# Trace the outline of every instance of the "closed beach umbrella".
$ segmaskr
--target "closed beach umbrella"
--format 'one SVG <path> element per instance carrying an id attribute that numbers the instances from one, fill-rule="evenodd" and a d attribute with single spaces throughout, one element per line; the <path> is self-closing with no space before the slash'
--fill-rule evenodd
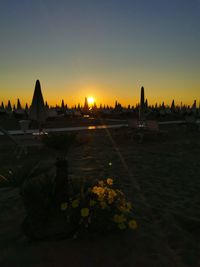
<path id="1" fill-rule="evenodd" d="M 4 110 L 5 109 L 3 101 L 2 101 L 1 105 L 1 109 Z"/>
<path id="2" fill-rule="evenodd" d="M 139 121 L 142 121 L 140 122 L 144 121 L 145 117 L 145 102 L 144 98 L 145 100 L 144 93 L 144 87 L 141 87 L 141 94 L 140 99 L 139 114 Z"/>
<path id="3" fill-rule="evenodd" d="M 12 112 L 12 108 L 10 100 L 8 101 L 7 110 L 8 112 Z"/>
<path id="4" fill-rule="evenodd" d="M 21 110 L 22 109 L 21 104 L 19 98 L 17 101 L 17 110 Z"/>
<path id="5" fill-rule="evenodd" d="M 29 113 L 29 119 L 35 121 L 39 122 L 37 123 L 45 122 L 46 118 L 47 118 L 47 114 L 46 107 L 45 107 L 43 98 L 40 83 L 38 79 L 36 82 L 36 83 L 33 97 L 32 102 Z"/>

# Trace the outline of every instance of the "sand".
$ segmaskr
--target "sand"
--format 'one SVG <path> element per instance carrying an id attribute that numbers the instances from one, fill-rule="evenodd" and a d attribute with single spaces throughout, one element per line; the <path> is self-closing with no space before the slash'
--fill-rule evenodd
<path id="1" fill-rule="evenodd" d="M 134 203 L 135 213 L 139 226 L 136 232 L 121 232 L 120 234 L 95 237 L 89 236 L 83 239 L 71 239 L 58 241 L 38 242 L 30 243 L 24 235 L 21 229 L 21 224 L 25 216 L 25 212 L 18 188 L 0 187 L 0 266 L 6 267 L 15 266 L 23 267 L 32 266 L 136 266 L 200 266 L 200 199 L 199 195 L 200 187 L 200 152 L 200 133 L 196 131 L 188 131 L 184 126 L 172 126 L 165 128 L 169 132 L 162 136 L 146 136 L 142 144 L 131 138 L 129 131 L 125 129 L 85 131 L 78 134 L 87 141 L 84 145 L 71 149 L 68 154 L 69 168 L 69 176 L 71 180 L 78 179 L 99 179 L 112 177 L 116 183 L 120 185 Z M 16 160 L 14 155 L 10 154 L 11 147 L 1 138 L 0 163 L 0 173 L 6 175 L 9 169 L 20 168 L 24 163 L 35 162 L 39 161 L 46 166 L 52 166 L 56 155 L 45 148 L 35 148 L 28 153 L 27 157 L 22 160 Z"/>

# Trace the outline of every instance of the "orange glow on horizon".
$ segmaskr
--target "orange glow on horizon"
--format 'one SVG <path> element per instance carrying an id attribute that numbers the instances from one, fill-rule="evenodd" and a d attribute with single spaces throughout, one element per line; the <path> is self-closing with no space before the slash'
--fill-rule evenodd
<path id="1" fill-rule="evenodd" d="M 134 106 L 139 103 L 140 99 L 140 89 L 142 84 L 121 86 L 121 85 L 114 87 L 112 85 L 102 84 L 95 82 L 91 84 L 71 85 L 61 85 L 56 87 L 51 84 L 46 84 L 41 82 L 41 87 L 43 95 L 44 101 L 48 103 L 49 106 L 61 105 L 62 98 L 69 108 L 79 104 L 83 107 L 85 98 L 87 95 L 89 106 L 93 106 L 94 102 L 97 104 L 97 107 L 107 105 L 114 107 L 115 105 L 115 101 L 119 102 L 123 107 L 127 107 L 129 105 Z M 181 103 L 187 105 L 192 105 L 195 99 L 197 100 L 197 106 L 199 106 L 199 86 L 193 86 L 193 93 L 185 88 L 184 88 L 180 94 L 181 89 L 177 86 L 176 90 L 167 90 L 167 87 L 162 86 L 161 89 L 157 85 L 151 84 L 146 85 L 144 82 L 145 96 L 148 100 L 148 105 L 155 105 L 155 103 L 160 104 L 164 101 L 165 105 L 171 105 L 173 98 L 175 101 L 175 105 L 180 105 Z M 17 98 L 19 98 L 22 106 L 24 107 L 27 102 L 30 107 L 32 100 L 34 89 L 34 84 L 31 80 L 27 90 L 23 88 L 17 87 L 15 91 L 5 87 L 4 86 L 5 90 L 2 91 L 0 97 L 0 106 L 2 101 L 3 101 L 6 106 L 10 99 L 12 106 L 17 104 Z"/>
<path id="2" fill-rule="evenodd" d="M 98 98 L 98 101 L 92 97 L 87 97 L 89 106 L 92 106 L 95 102 L 98 108 L 100 105 L 108 105 L 114 107 L 115 105 L 115 101 L 119 102 L 123 107 L 127 107 L 129 105 L 134 106 L 140 102 L 139 96 L 134 98 L 124 99 L 119 97 L 115 99 L 107 98 Z M 151 105 L 155 105 L 155 103 L 160 104 L 164 101 L 165 105 L 171 105 L 173 98 L 164 99 L 160 98 L 152 98 L 152 96 L 145 95 L 145 96 L 148 100 L 148 104 Z M 64 103 L 68 105 L 68 107 L 74 107 L 74 106 L 79 104 L 84 105 L 84 97 L 78 97 L 78 99 L 72 97 L 68 98 L 63 97 L 62 99 L 64 99 Z M 198 98 L 190 99 L 180 99 L 174 98 L 175 102 L 175 104 L 180 106 L 181 101 L 183 105 L 192 105 L 195 99 L 197 100 L 197 105 L 198 107 L 200 102 Z M 56 99 L 58 98 L 44 96 L 44 101 L 46 102 L 47 100 L 48 105 L 51 106 L 61 105 L 61 99 Z M 13 107 L 14 103 L 16 107 L 17 103 L 17 98 L 9 98 L 5 97 L 0 99 L 0 106 L 2 101 L 6 107 L 8 100 L 10 100 Z M 32 98 L 28 98 L 20 97 L 19 95 L 19 97 L 22 107 L 25 107 L 26 102 L 30 107 L 31 101 L 32 103 Z"/>

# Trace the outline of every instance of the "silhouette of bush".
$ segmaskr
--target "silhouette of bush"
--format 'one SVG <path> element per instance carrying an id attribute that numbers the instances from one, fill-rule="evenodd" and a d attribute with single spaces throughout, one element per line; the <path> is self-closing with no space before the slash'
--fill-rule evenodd
<path id="1" fill-rule="evenodd" d="M 62 203 L 60 208 L 62 212 L 66 214 L 67 222 L 73 224 L 76 230 L 75 234 L 77 236 L 89 233 L 107 233 L 111 231 L 120 231 L 129 229 L 134 230 L 137 228 L 137 223 L 134 218 L 134 214 L 132 205 L 127 199 L 125 194 L 119 189 L 113 185 L 113 180 L 110 178 L 98 181 L 92 185 L 87 183 L 87 185 L 83 185 L 81 192 L 77 194 L 70 198 L 70 200 Z"/>
<path id="2" fill-rule="evenodd" d="M 50 176 L 42 174 L 28 181 L 23 185 L 22 192 L 23 201 L 27 212 L 27 216 L 23 224 L 23 230 L 28 237 L 33 240 L 60 239 L 70 237 L 84 236 L 90 233 L 97 234 L 109 233 L 114 231 L 135 230 L 137 227 L 137 223 L 134 218 L 134 213 L 132 205 L 127 199 L 125 194 L 113 184 L 113 180 L 110 178 L 104 181 L 96 181 L 96 183 L 80 183 L 77 188 L 77 184 L 71 191 L 68 198 L 58 206 L 55 197 L 55 179 Z"/>

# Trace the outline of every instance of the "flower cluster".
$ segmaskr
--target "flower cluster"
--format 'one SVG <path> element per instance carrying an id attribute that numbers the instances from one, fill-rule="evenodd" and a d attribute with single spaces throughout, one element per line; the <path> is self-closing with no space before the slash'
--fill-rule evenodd
<path id="1" fill-rule="evenodd" d="M 121 190 L 114 188 L 113 183 L 113 179 L 109 178 L 103 182 L 103 180 L 99 181 L 93 186 L 87 188 L 86 192 L 83 196 L 79 195 L 67 202 L 61 204 L 61 210 L 66 213 L 69 222 L 70 220 L 74 225 L 78 224 L 80 229 L 82 228 L 90 230 L 101 231 L 107 231 L 117 229 L 121 230 L 128 229 L 135 230 L 137 227 L 137 223 L 134 218 L 133 213 L 133 207 L 131 203 L 126 200 L 126 196 Z"/>

